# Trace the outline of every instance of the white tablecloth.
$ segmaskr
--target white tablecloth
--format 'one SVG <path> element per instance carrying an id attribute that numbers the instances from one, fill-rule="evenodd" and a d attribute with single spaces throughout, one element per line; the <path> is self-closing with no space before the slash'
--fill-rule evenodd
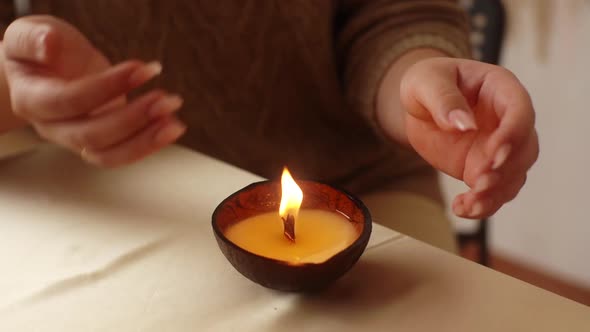
<path id="1" fill-rule="evenodd" d="M 590 331 L 590 309 L 586 307 L 469 262 L 375 224 L 370 244 L 358 264 L 329 290 L 317 295 L 286 294 L 263 288 L 242 277 L 225 259 L 217 247 L 210 227 L 210 216 L 216 205 L 226 196 L 259 178 L 243 171 L 188 150 L 172 147 L 138 164 L 115 170 L 100 170 L 83 164 L 77 157 L 53 147 L 43 147 L 39 151 L 0 163 L 0 331 L 340 331 L 358 331 L 365 328 L 374 331 L 489 331 L 508 330 L 539 331 Z"/>

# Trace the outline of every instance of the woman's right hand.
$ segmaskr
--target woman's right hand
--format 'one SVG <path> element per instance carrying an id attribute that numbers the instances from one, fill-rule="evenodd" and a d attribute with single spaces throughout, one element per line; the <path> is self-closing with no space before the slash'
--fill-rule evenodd
<path id="1" fill-rule="evenodd" d="M 183 134 L 186 128 L 173 114 L 182 106 L 182 98 L 160 90 L 148 92 L 127 103 L 126 94 L 160 74 L 161 68 L 158 62 L 146 63 L 134 60 L 113 65 L 76 29 L 67 23 L 51 16 L 28 16 L 14 21 L 6 30 L 3 43 L 4 66 L 10 91 L 12 110 L 16 115 L 28 121 L 42 137 L 80 154 L 87 161 L 97 165 L 111 167 L 129 163 L 146 156 L 173 142 Z"/>

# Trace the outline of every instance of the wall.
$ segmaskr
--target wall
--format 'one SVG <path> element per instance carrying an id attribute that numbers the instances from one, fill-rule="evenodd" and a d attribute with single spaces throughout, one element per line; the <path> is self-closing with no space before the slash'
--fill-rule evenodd
<path id="1" fill-rule="evenodd" d="M 530 172 L 527 184 L 517 199 L 503 208 L 493 219 L 491 229 L 492 250 L 503 255 L 544 270 L 568 281 L 590 288 L 590 109 L 588 101 L 590 97 L 590 1 L 584 0 L 505 0 L 509 21 L 502 64 L 514 71 L 531 93 L 537 113 L 537 128 L 540 135 L 541 154 L 538 162 Z M 462 185 L 445 177 L 443 182 L 450 197 L 461 190 Z M 464 221 L 457 221 L 463 227 Z"/>

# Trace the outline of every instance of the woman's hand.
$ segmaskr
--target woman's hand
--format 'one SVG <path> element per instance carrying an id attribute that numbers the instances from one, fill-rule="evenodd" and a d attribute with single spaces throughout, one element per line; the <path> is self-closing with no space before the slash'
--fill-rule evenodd
<path id="1" fill-rule="evenodd" d="M 81 33 L 69 24 L 50 16 L 29 16 L 15 21 L 7 28 L 3 43 L 4 66 L 9 87 L 12 110 L 16 115 L 28 121 L 43 138 L 66 147 L 82 156 L 86 161 L 103 166 L 117 166 L 137 160 L 173 142 L 183 134 L 185 126 L 173 115 L 183 104 L 181 97 L 162 91 L 151 91 L 130 102 L 126 101 L 126 94 L 150 80 L 161 72 L 159 63 L 144 63 L 140 61 L 127 61 L 113 66 Z"/>
<path id="2" fill-rule="evenodd" d="M 436 168 L 466 183 L 472 189 L 454 198 L 453 211 L 459 216 L 471 218 L 482 218 L 492 214 L 516 196 L 526 181 L 527 172 L 537 159 L 539 151 L 537 134 L 534 127 L 534 109 L 527 91 L 512 73 L 501 67 L 470 60 L 438 57 L 419 61 L 406 70 L 401 81 L 400 100 L 406 111 L 405 130 L 409 142 L 422 157 Z"/>

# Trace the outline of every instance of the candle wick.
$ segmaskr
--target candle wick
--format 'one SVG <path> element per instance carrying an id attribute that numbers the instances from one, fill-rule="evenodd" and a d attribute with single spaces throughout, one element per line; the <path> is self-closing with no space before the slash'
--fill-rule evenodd
<path id="1" fill-rule="evenodd" d="M 295 220 L 293 215 L 289 214 L 288 213 L 286 218 L 280 217 L 283 221 L 284 227 L 284 234 L 287 239 L 292 242 L 295 242 L 295 228 L 294 230 L 295 224 Z"/>

